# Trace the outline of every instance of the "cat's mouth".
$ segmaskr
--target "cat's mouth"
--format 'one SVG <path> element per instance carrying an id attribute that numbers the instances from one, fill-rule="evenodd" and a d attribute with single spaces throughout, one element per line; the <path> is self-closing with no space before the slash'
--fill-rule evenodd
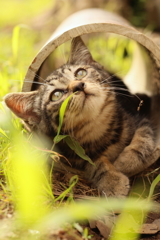
<path id="1" fill-rule="evenodd" d="M 70 88 L 74 94 L 75 95 L 80 95 L 80 97 L 84 97 L 87 98 L 91 96 L 96 96 L 96 90 L 95 86 L 91 86 L 93 85 L 82 81 L 74 81 L 70 84 Z"/>
<path id="2" fill-rule="evenodd" d="M 69 108 L 71 112 L 75 112 L 76 114 L 83 113 L 81 112 L 87 110 L 87 112 L 88 112 L 91 106 L 89 105 L 93 105 L 93 100 L 94 102 L 93 98 L 97 95 L 89 91 L 85 90 L 82 91 L 76 91 L 71 101 L 70 100 Z"/>
<path id="3" fill-rule="evenodd" d="M 101 97 L 102 99 L 101 93 L 98 87 L 94 84 L 86 84 L 85 82 L 85 86 L 83 83 L 83 87 L 79 82 L 79 85 L 72 89 L 72 91 L 74 94 L 72 98 L 70 99 L 69 106 L 68 108 L 70 112 L 77 114 L 86 114 L 88 117 L 88 114 L 92 114 L 94 110 L 95 103 L 98 101 L 98 105 L 101 104 Z M 80 88 L 81 85 L 82 87 Z"/>

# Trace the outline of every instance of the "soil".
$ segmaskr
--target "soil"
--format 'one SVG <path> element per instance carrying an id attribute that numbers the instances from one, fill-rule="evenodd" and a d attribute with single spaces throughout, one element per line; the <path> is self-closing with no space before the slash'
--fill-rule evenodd
<path id="1" fill-rule="evenodd" d="M 160 174 L 160 159 L 159 159 L 156 164 L 155 164 L 151 167 L 141 174 L 136 176 L 131 179 L 131 185 L 132 187 L 131 192 L 133 193 L 129 194 L 134 197 L 135 196 L 139 196 L 139 198 L 145 198 L 148 196 L 150 188 L 152 182 L 156 177 L 156 176 Z M 95 189 L 90 188 L 89 184 L 84 180 L 80 178 L 77 184 L 75 185 L 74 190 L 74 196 L 75 200 L 82 199 L 94 199 L 95 196 L 100 196 L 99 192 Z M 55 176 L 55 178 L 53 182 L 55 183 L 54 190 L 56 187 L 58 196 L 64 189 L 62 189 L 62 184 L 61 186 L 60 182 L 66 183 L 69 182 L 70 177 L 71 179 L 72 174 L 64 174 L 64 172 L 57 172 Z M 93 235 L 91 239 L 101 240 L 108 239 L 100 233 L 99 229 L 95 228 L 91 229 L 89 225 L 87 225 L 88 231 L 89 231 L 89 235 Z M 139 237 L 139 240 L 160 240 L 160 230 L 159 228 L 159 232 L 152 234 L 144 234 Z M 146 223 L 153 223 L 155 219 L 160 219 L 160 211 L 158 212 L 149 212 L 147 216 Z M 154 202 L 160 203 L 160 182 L 156 187 L 153 197 Z"/>
<path id="2" fill-rule="evenodd" d="M 156 164 L 147 170 L 147 171 L 140 175 L 135 176 L 131 181 L 131 185 L 132 187 L 131 192 L 131 196 L 137 196 L 140 198 L 145 198 L 148 194 L 150 187 L 151 183 L 155 178 L 156 176 L 160 174 L 160 159 Z M 6 229 L 10 224 L 10 222 L 14 215 L 14 208 L 11 199 L 8 199 L 8 195 L 6 195 L 4 189 L 0 189 L 0 226 L 2 227 L 4 225 Z M 66 229 L 60 229 L 56 231 L 50 231 L 47 235 L 42 237 L 43 240 L 84 240 L 81 233 L 76 229 L 70 226 Z M 77 183 L 74 187 L 73 192 L 73 196 L 76 201 L 84 199 L 95 199 L 95 196 L 100 196 L 99 192 L 95 189 L 92 189 L 89 185 L 85 180 L 79 177 L 79 181 Z M 53 183 L 54 195 L 58 196 L 69 186 L 69 182 L 72 176 L 75 176 L 71 173 L 64 173 L 63 171 L 59 171 L 53 174 Z M 105 235 L 107 226 L 100 221 L 98 224 L 91 228 L 92 224 L 88 222 L 84 224 L 80 223 L 80 226 L 84 229 L 88 229 L 88 239 L 97 240 L 104 240 L 108 238 Z M 140 236 L 139 240 L 160 240 L 160 225 L 159 227 L 159 232 L 152 234 L 144 234 Z M 158 212 L 149 212 L 146 221 L 146 223 L 152 224 L 156 219 L 160 219 L 160 211 Z M 158 203 L 160 203 L 160 183 L 156 187 L 153 197 L 153 200 Z M 17 239 L 15 233 L 11 232 L 6 236 L 2 237 L 0 236 L 0 240 L 2 239 L 4 240 Z M 26 237 L 23 239 L 27 239 Z"/>

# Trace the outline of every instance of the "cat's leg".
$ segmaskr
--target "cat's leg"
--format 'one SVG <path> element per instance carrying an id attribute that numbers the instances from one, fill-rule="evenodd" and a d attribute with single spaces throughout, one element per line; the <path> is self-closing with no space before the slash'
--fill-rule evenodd
<path id="1" fill-rule="evenodd" d="M 92 183 L 93 187 L 95 187 L 99 189 L 102 195 L 104 195 L 108 197 L 122 197 L 120 198 L 127 196 L 130 188 L 128 176 L 127 178 L 125 175 L 118 171 L 116 169 L 108 160 L 105 156 L 101 156 L 100 158 L 95 161 L 95 166 L 91 165 L 92 164 L 87 164 L 85 171 L 86 173 L 86 178 L 88 178 Z"/>
<path id="2" fill-rule="evenodd" d="M 151 127 L 149 126 L 148 122 L 145 118 L 141 123 L 139 127 L 136 131 L 131 142 L 123 151 L 116 160 L 114 164 L 117 170 L 123 173 L 129 177 L 134 175 L 142 171 L 154 163 L 160 156 L 160 149 L 159 147 L 155 147 L 155 143 L 153 131 Z"/>

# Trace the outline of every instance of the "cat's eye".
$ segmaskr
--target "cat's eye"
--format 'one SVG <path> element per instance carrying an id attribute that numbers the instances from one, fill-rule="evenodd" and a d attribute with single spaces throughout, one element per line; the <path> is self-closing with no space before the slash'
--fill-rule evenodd
<path id="1" fill-rule="evenodd" d="M 87 71 L 84 69 L 79 69 L 75 72 L 75 76 L 77 79 L 81 79 L 87 75 Z"/>
<path id="2" fill-rule="evenodd" d="M 61 99 L 64 94 L 64 92 L 62 91 L 56 91 L 51 94 L 51 99 L 50 97 L 51 101 L 57 101 Z"/>

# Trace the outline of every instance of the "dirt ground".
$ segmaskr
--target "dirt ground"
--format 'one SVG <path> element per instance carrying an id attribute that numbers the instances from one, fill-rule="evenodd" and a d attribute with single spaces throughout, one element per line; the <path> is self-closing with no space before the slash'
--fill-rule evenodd
<path id="1" fill-rule="evenodd" d="M 148 194 L 150 187 L 151 183 L 160 172 L 160 159 L 158 162 L 144 173 L 140 175 L 136 176 L 131 180 L 132 190 L 132 196 L 137 195 L 145 198 Z M 10 220 L 14 214 L 14 208 L 10 201 L 5 194 L 2 188 L 0 191 L 0 226 L 2 229 L 9 225 Z M 56 231 L 51 231 L 45 236 L 41 239 L 50 240 L 84 240 L 81 233 L 77 230 L 70 227 L 66 230 L 61 229 Z M 98 191 L 94 189 L 91 189 L 84 179 L 79 178 L 78 182 L 75 186 L 73 190 L 73 195 L 75 200 L 90 199 L 94 198 L 99 195 Z M 104 240 L 109 238 L 106 235 L 106 231 L 108 231 L 107 227 L 103 224 L 99 223 L 95 227 L 90 223 L 86 222 L 85 224 L 79 224 L 84 228 L 88 228 L 88 239 L 95 240 Z M 59 196 L 63 192 L 65 187 L 68 187 L 69 180 L 73 175 L 69 173 L 65 174 L 60 171 L 53 175 L 53 183 L 54 183 L 53 187 L 55 196 Z M 159 230 L 157 233 L 149 234 L 144 234 L 140 236 L 139 240 L 160 240 L 160 223 L 159 221 Z M 157 218 L 160 221 L 160 211 L 158 212 L 149 212 L 147 216 L 146 223 L 153 223 Z M 153 197 L 153 200 L 158 203 L 160 203 L 160 183 L 156 187 Z M 15 234 L 13 232 L 4 237 L 0 235 L 0 240 L 4 240 L 17 239 Z"/>

